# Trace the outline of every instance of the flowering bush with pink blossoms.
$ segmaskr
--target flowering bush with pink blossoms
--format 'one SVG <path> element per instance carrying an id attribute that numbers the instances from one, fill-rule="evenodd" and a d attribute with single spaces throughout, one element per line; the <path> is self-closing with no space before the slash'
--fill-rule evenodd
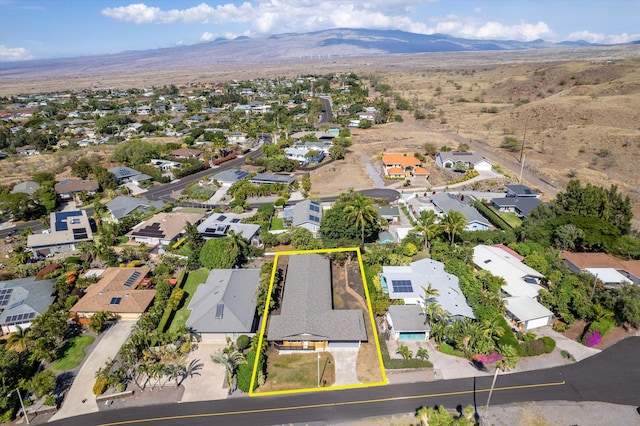
<path id="1" fill-rule="evenodd" d="M 601 342 L 602 338 L 601 334 L 596 330 L 592 330 L 594 331 L 589 331 L 584 337 L 583 341 L 588 347 L 592 347 L 597 345 Z"/>
<path id="2" fill-rule="evenodd" d="M 488 355 L 478 354 L 474 356 L 474 359 L 479 362 L 486 363 L 493 363 L 499 361 L 503 359 L 502 355 L 495 351 L 494 351 Z"/>

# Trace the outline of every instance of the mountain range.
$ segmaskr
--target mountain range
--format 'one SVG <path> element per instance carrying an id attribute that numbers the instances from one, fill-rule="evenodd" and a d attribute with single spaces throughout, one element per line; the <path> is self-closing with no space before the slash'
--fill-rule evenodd
<path id="1" fill-rule="evenodd" d="M 122 72 L 199 66 L 214 66 L 224 64 L 245 64 L 261 62 L 336 57 L 347 57 L 435 52 L 493 51 L 518 51 L 556 48 L 598 46 L 584 41 L 554 43 L 541 40 L 526 42 L 510 40 L 475 40 L 454 37 L 442 34 L 425 35 L 396 30 L 349 29 L 345 28 L 305 33 L 290 33 L 257 37 L 240 37 L 233 39 L 220 39 L 191 45 L 140 51 L 128 51 L 107 55 L 35 60 L 3 63 L 0 72 L 0 77 L 14 78 L 21 74 L 81 72 L 95 71 L 106 72 Z"/>

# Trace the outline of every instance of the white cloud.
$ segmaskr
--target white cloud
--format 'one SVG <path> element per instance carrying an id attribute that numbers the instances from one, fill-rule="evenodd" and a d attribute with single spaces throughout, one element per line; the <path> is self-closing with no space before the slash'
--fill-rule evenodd
<path id="1" fill-rule="evenodd" d="M 5 61 L 16 61 L 32 59 L 33 56 L 24 48 L 20 47 L 14 48 L 10 48 L 0 44 L 0 60 Z"/>
<path id="2" fill-rule="evenodd" d="M 584 30 L 586 31 L 581 31 L 572 33 L 566 38 L 569 40 L 584 40 L 591 43 L 612 44 L 626 43 L 637 40 L 640 40 L 640 34 L 629 34 L 625 33 L 617 35 L 607 35 L 598 33 L 594 33 Z"/>
<path id="3" fill-rule="evenodd" d="M 212 40 L 216 37 L 215 36 L 213 33 L 209 32 L 204 32 L 206 33 L 203 33 L 200 39 L 201 42 L 207 42 Z"/>
<path id="4" fill-rule="evenodd" d="M 151 24 L 186 23 L 212 23 L 235 22 L 246 22 L 250 21 L 255 10 L 250 3 L 246 2 L 238 6 L 229 3 L 212 7 L 205 3 L 186 9 L 177 9 L 163 10 L 158 7 L 149 6 L 143 3 L 138 3 L 112 8 L 105 8 L 100 12 L 105 16 L 119 21 L 140 24 Z"/>

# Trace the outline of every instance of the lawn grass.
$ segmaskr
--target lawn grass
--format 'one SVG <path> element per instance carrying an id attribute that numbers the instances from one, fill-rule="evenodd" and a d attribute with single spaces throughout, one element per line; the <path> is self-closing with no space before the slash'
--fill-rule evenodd
<path id="1" fill-rule="evenodd" d="M 271 221 L 271 225 L 270 230 L 283 230 L 284 228 L 284 222 L 282 218 L 277 217 L 273 217 Z"/>
<path id="2" fill-rule="evenodd" d="M 281 355 L 274 351 L 268 354 L 267 359 L 267 380 L 265 384 L 259 387 L 258 392 L 298 389 L 318 388 L 318 352 L 307 352 Z M 331 353 L 327 352 L 320 352 L 321 387 L 332 386 L 335 381 L 335 361 Z"/>
<path id="3" fill-rule="evenodd" d="M 516 228 L 522 224 L 522 220 L 516 213 L 512 212 L 497 212 L 495 213 L 499 214 L 502 219 L 509 224 L 512 228 Z"/>
<path id="4" fill-rule="evenodd" d="M 187 208 L 180 208 L 179 212 L 180 211 L 182 213 L 193 213 L 204 214 L 206 213 L 206 209 L 202 208 L 199 208 L 189 207 Z"/>
<path id="5" fill-rule="evenodd" d="M 66 342 L 61 351 L 62 356 L 55 361 L 52 366 L 52 369 L 58 371 L 65 371 L 70 370 L 78 366 L 82 361 L 85 355 L 84 349 L 94 343 L 95 337 L 88 335 L 84 335 L 82 336 L 77 336 Z"/>
<path id="6" fill-rule="evenodd" d="M 186 295 L 181 306 L 175 314 L 168 330 L 170 332 L 175 332 L 185 325 L 190 313 L 187 307 L 197 288 L 200 284 L 205 282 L 210 271 L 206 268 L 202 268 L 197 270 L 190 272 L 184 285 L 183 290 L 185 291 Z"/>

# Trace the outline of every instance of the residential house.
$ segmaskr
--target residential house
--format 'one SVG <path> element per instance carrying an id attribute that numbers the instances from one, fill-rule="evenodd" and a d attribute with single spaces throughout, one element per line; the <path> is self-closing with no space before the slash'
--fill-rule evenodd
<path id="1" fill-rule="evenodd" d="M 421 162 L 412 155 L 393 153 L 388 153 L 383 155 L 382 163 L 383 163 L 385 174 L 389 177 L 402 178 L 416 176 L 424 177 L 428 178 L 428 171 L 421 166 Z"/>
<path id="2" fill-rule="evenodd" d="M 204 122 L 205 120 L 205 118 L 201 116 L 196 114 L 191 116 L 186 119 L 187 124 L 194 125 L 200 124 Z"/>
<path id="3" fill-rule="evenodd" d="M 289 185 L 293 184 L 296 180 L 295 175 L 291 174 L 283 174 L 275 173 L 277 174 L 267 173 L 258 173 L 250 179 L 250 183 L 257 185 L 264 184 L 284 184 Z"/>
<path id="4" fill-rule="evenodd" d="M 229 169 L 220 172 L 213 175 L 208 179 L 211 181 L 217 181 L 222 184 L 228 186 L 232 185 L 237 182 L 246 178 L 250 175 L 250 172 L 239 169 Z"/>
<path id="5" fill-rule="evenodd" d="M 269 145 L 273 143 L 273 135 L 270 133 L 257 133 L 257 141 L 262 144 Z"/>
<path id="6" fill-rule="evenodd" d="M 515 212 L 520 218 L 525 218 L 530 214 L 533 209 L 543 203 L 540 199 L 533 197 L 507 196 L 509 197 L 496 198 L 492 199 L 492 203 L 495 209 L 502 212 Z"/>
<path id="7" fill-rule="evenodd" d="M 32 321 L 38 316 L 46 312 L 55 299 L 55 288 L 54 290 L 55 279 L 43 280 L 37 281 L 35 276 L 5 281 L 0 281 L 0 325 L 1 331 L 0 335 L 7 335 L 16 331 L 19 325 L 23 330 L 30 327 Z"/>
<path id="8" fill-rule="evenodd" d="M 187 148 L 181 148 L 173 151 L 168 155 L 176 159 L 194 159 L 203 160 L 203 152 L 199 150 L 195 149 Z"/>
<path id="9" fill-rule="evenodd" d="M 24 193 L 30 195 L 34 194 L 40 187 L 40 186 L 37 182 L 29 181 L 25 181 L 15 185 L 11 191 L 11 193 Z"/>
<path id="10" fill-rule="evenodd" d="M 228 136 L 228 143 L 232 145 L 241 145 L 245 143 L 246 143 L 248 138 L 246 133 L 240 132 L 231 132 Z"/>
<path id="11" fill-rule="evenodd" d="M 508 317 L 518 328 L 525 331 L 551 324 L 554 314 L 538 302 L 538 294 L 542 288 L 539 283 L 545 277 L 533 268 L 526 265 L 507 250 L 503 249 L 499 246 L 478 245 L 474 248 L 473 261 L 478 268 L 489 271 L 492 275 L 503 278 L 505 282 L 501 289 L 501 293 L 503 293 Z"/>
<path id="12" fill-rule="evenodd" d="M 82 193 L 90 195 L 96 194 L 99 189 L 99 183 L 95 180 L 66 179 L 54 185 L 54 189 L 57 195 L 63 200 L 68 200 L 73 199 L 75 195 Z"/>
<path id="13" fill-rule="evenodd" d="M 426 318 L 420 305 L 391 305 L 386 316 L 386 324 L 387 328 L 392 334 L 395 341 L 427 341 L 430 336 L 430 326 L 426 323 L 425 318 Z"/>
<path id="14" fill-rule="evenodd" d="M 33 234 L 28 236 L 27 241 L 27 247 L 32 250 L 33 255 L 38 258 L 58 253 L 68 252 L 76 249 L 75 244 L 86 241 L 92 241 L 93 237 L 91 224 L 85 210 L 71 210 L 73 211 L 53 212 L 50 215 L 50 221 L 51 227 L 49 233 Z"/>
<path id="15" fill-rule="evenodd" d="M 151 159 L 150 161 L 152 165 L 162 172 L 170 172 L 174 169 L 180 168 L 181 164 L 181 163 L 173 161 L 160 159 Z"/>
<path id="16" fill-rule="evenodd" d="M 36 148 L 31 145 L 25 145 L 21 147 L 18 147 L 15 149 L 17 154 L 22 155 L 32 156 L 35 155 L 39 155 L 40 153 Z"/>
<path id="17" fill-rule="evenodd" d="M 331 266 L 328 258 L 319 254 L 297 254 L 289 257 L 279 314 L 270 314 L 267 335 L 267 339 L 275 343 L 279 349 L 323 350 L 338 347 L 358 348 L 361 341 L 367 341 L 367 336 L 364 315 L 361 309 L 333 309 Z"/>
<path id="18" fill-rule="evenodd" d="M 304 137 L 310 135 L 312 136 L 320 142 L 331 142 L 336 136 L 335 134 L 327 132 L 321 131 L 301 131 L 292 134 L 291 137 L 294 141 L 298 142 Z"/>
<path id="19" fill-rule="evenodd" d="M 256 224 L 242 223 L 240 218 L 236 215 L 232 213 L 228 213 L 222 214 L 218 213 L 214 213 L 198 225 L 198 230 L 204 239 L 219 238 L 228 236 L 230 231 L 240 235 L 247 240 L 254 246 L 260 246 L 260 226 Z"/>
<path id="20" fill-rule="evenodd" d="M 463 317 L 474 318 L 473 312 L 459 286 L 459 280 L 457 276 L 445 272 L 443 263 L 429 259 L 423 259 L 404 266 L 384 266 L 380 276 L 380 283 L 383 291 L 393 300 L 403 300 L 405 305 L 416 305 L 425 306 L 426 302 L 436 301 L 441 307 L 452 315 L 453 319 L 458 319 Z M 426 300 L 424 288 L 430 287 L 438 291 L 439 295 Z"/>
<path id="21" fill-rule="evenodd" d="M 430 196 L 431 201 L 440 217 L 454 210 L 463 214 L 466 219 L 467 223 L 464 229 L 466 231 L 488 230 L 493 228 L 489 221 L 483 216 L 472 206 L 465 202 L 462 198 L 454 194 L 444 192 L 440 192 Z"/>
<path id="22" fill-rule="evenodd" d="M 321 151 L 324 156 L 330 155 L 330 151 L 333 145 L 331 142 L 326 142 L 320 141 L 322 142 L 298 142 L 294 143 L 293 148 L 311 150 L 317 151 Z"/>
<path id="23" fill-rule="evenodd" d="M 306 148 L 290 147 L 284 149 L 285 157 L 291 160 L 297 161 L 303 166 L 309 163 L 317 163 L 321 162 L 324 157 L 324 152 Z"/>
<path id="24" fill-rule="evenodd" d="M 182 213 L 178 211 L 176 212 L 161 212 L 138 224 L 127 234 L 130 240 L 153 246 L 161 245 L 162 246 L 167 246 L 182 237 L 187 223 L 198 225 L 205 215 L 198 213 Z"/>
<path id="25" fill-rule="evenodd" d="M 284 219 L 294 227 L 302 227 L 309 230 L 315 235 L 317 235 L 320 229 L 321 220 L 323 215 L 323 211 L 322 207 L 317 201 L 305 200 L 294 205 L 285 207 L 283 213 Z"/>
<path id="26" fill-rule="evenodd" d="M 379 216 L 384 219 L 391 223 L 399 222 L 400 218 L 400 212 L 398 206 L 377 206 L 375 207 L 378 211 Z"/>
<path id="27" fill-rule="evenodd" d="M 259 318 L 256 314 L 256 306 L 255 295 L 260 282 L 260 268 L 251 269 L 217 269 L 211 270 L 205 283 L 199 285 L 188 306 L 190 313 L 185 326 L 201 336 L 203 342 L 212 342 L 225 343 L 227 338 L 231 338 L 234 342 L 240 334 L 253 335 L 258 330 Z"/>
<path id="28" fill-rule="evenodd" d="M 148 175 L 131 168 L 123 166 L 119 166 L 108 169 L 108 172 L 112 173 L 115 177 L 116 181 L 120 184 L 131 182 L 136 184 L 141 182 L 146 181 L 152 180 L 152 177 Z"/>
<path id="29" fill-rule="evenodd" d="M 89 318 L 97 312 L 108 311 L 124 319 L 137 319 L 146 311 L 153 301 L 155 294 L 155 290 L 137 288 L 142 287 L 150 272 L 150 268 L 146 267 L 130 268 L 120 268 L 112 267 L 97 273 L 99 281 L 91 285 L 86 289 L 85 294 L 69 311 L 78 318 Z"/>
<path id="30" fill-rule="evenodd" d="M 145 198 L 140 198 L 128 196 L 118 196 L 105 204 L 106 209 L 110 212 L 112 221 L 117 222 L 135 213 L 145 214 L 155 210 L 161 209 L 165 204 L 161 201 L 151 201 Z"/>
<path id="31" fill-rule="evenodd" d="M 607 286 L 613 287 L 628 284 L 640 285 L 640 260 L 627 260 L 619 259 L 605 253 L 574 253 L 567 251 L 563 251 L 562 256 L 565 262 L 573 272 L 587 272 L 596 277 Z"/>
<path id="32" fill-rule="evenodd" d="M 492 163 L 488 161 L 485 157 L 475 153 L 469 152 L 446 151 L 444 152 L 439 152 L 436 156 L 435 160 L 437 165 L 442 168 L 455 169 L 457 164 L 462 163 L 468 170 L 485 171 L 490 171 L 492 168 Z"/>

